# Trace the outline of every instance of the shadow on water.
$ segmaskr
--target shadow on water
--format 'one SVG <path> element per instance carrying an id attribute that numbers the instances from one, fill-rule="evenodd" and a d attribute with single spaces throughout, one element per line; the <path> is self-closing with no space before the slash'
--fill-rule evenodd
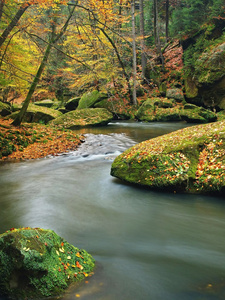
<path id="1" fill-rule="evenodd" d="M 96 273 L 78 286 L 72 285 L 61 299 L 106 300 L 143 300 L 181 300 L 224 299 L 225 255 L 225 206 L 223 201 L 212 196 L 188 195 L 158 192 L 125 184 L 110 176 L 111 163 L 116 156 L 139 141 L 151 138 L 186 126 L 180 123 L 155 123 L 149 124 L 130 122 L 117 122 L 103 128 L 85 129 L 86 140 L 77 151 L 56 157 L 0 166 L 0 228 L 2 233 L 12 227 L 35 227 L 50 228 L 63 237 L 70 243 L 91 253 L 97 262 Z"/>

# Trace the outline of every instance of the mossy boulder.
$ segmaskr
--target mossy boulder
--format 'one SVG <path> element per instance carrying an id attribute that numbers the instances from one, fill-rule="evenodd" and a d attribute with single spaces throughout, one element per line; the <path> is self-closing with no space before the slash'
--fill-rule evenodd
<path id="1" fill-rule="evenodd" d="M 224 195 L 225 189 L 225 121 L 189 127 L 149 140 L 145 141 L 130 148 L 116 158 L 113 163 L 111 169 L 111 175 L 127 182 L 149 187 L 154 189 L 174 191 L 189 193 L 211 193 Z"/>
<path id="2" fill-rule="evenodd" d="M 94 126 L 101 126 L 106 125 L 113 119 L 113 115 L 107 110 L 102 108 L 90 108 L 88 109 L 82 109 L 73 111 L 66 113 L 63 115 L 50 122 L 51 125 L 55 125 L 59 128 L 63 128 L 72 129 L 81 127 Z"/>
<path id="3" fill-rule="evenodd" d="M 166 97 L 169 98 L 175 99 L 177 102 L 181 102 L 185 100 L 184 98 L 183 91 L 181 89 L 175 88 L 173 89 L 167 89 L 166 93 Z"/>
<path id="4" fill-rule="evenodd" d="M 38 101 L 34 102 L 35 105 L 41 106 L 45 107 L 50 108 L 54 105 L 54 101 L 50 99 L 44 99 L 46 100 Z"/>
<path id="5" fill-rule="evenodd" d="M 24 121 L 29 122 L 34 122 L 36 123 L 41 122 L 47 124 L 49 121 L 54 119 L 62 115 L 62 113 L 58 111 L 53 109 L 35 105 L 33 104 L 29 104 L 27 111 L 24 118 Z M 9 118 L 13 119 L 17 116 L 18 112 L 18 110 L 22 107 L 20 106 L 15 107 L 16 111 L 10 115 L 9 114 Z"/>
<path id="6" fill-rule="evenodd" d="M 69 111 L 75 110 L 78 106 L 80 98 L 81 97 L 77 97 L 73 98 L 67 101 L 65 105 L 65 109 Z"/>
<path id="7" fill-rule="evenodd" d="M 185 104 L 184 107 L 184 109 L 181 109 L 180 113 L 181 119 L 187 122 L 188 123 L 206 123 L 213 122 L 217 120 L 217 116 L 216 113 L 215 113 L 210 110 L 191 104 Z"/>
<path id="8" fill-rule="evenodd" d="M 9 115 L 11 112 L 11 105 L 9 103 L 5 103 L 1 101 L 0 102 L 0 115 L 4 117 L 5 116 Z"/>
<path id="9" fill-rule="evenodd" d="M 136 114 L 136 118 L 141 121 L 145 121 L 149 122 L 156 121 L 180 121 L 181 119 L 180 114 L 179 107 L 175 105 L 174 100 L 165 98 L 149 98 L 141 105 Z"/>
<path id="10" fill-rule="evenodd" d="M 108 97 L 104 94 L 103 94 L 96 90 L 93 90 L 95 91 L 85 93 L 81 98 L 78 105 L 77 109 L 93 108 L 96 103 Z"/>
<path id="11" fill-rule="evenodd" d="M 79 249 L 70 244 L 51 230 L 46 230 L 38 228 L 21 228 L 19 229 L 12 229 L 0 235 L 0 295 L 8 297 L 12 299 L 42 299 L 46 297 L 56 296 L 60 296 L 71 283 L 82 280 L 91 274 L 94 267 L 94 258 L 84 250 Z"/>

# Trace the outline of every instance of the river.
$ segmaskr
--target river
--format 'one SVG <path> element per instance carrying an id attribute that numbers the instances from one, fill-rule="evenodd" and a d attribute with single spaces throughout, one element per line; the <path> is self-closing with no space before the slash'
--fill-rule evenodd
<path id="1" fill-rule="evenodd" d="M 140 123 L 123 121 L 111 123 L 107 126 L 101 128 L 83 129 L 78 132 L 86 134 L 86 140 L 77 151 L 54 157 L 25 162 L 4 164 L 0 166 L 0 233 L 14 227 L 40 227 L 53 230 L 72 244 L 91 253 L 97 262 L 95 274 L 77 287 L 72 286 L 60 299 L 117 300 L 202 300 L 225 299 L 225 204 L 222 199 L 198 195 L 171 194 L 143 189 L 125 184 L 110 176 L 110 170 L 113 159 L 127 148 L 141 141 L 185 127 L 185 123 Z"/>

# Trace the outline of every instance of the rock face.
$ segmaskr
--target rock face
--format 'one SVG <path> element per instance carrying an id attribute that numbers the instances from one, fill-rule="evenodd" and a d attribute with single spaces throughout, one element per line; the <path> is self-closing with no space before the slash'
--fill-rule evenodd
<path id="1" fill-rule="evenodd" d="M 62 113 L 53 109 L 39 106 L 32 104 L 30 104 L 25 115 L 24 121 L 29 122 L 34 122 L 38 123 L 39 122 L 48 123 L 49 121 L 54 119 L 62 115 Z M 14 119 L 18 113 L 17 111 L 10 115 L 8 117 Z M 20 106 L 15 109 L 20 109 L 21 106 Z"/>
<path id="2" fill-rule="evenodd" d="M 64 128 L 71 129 L 88 126 L 101 126 L 106 125 L 112 120 L 113 116 L 110 112 L 105 109 L 97 108 L 91 108 L 89 109 L 82 109 L 69 112 L 50 122 L 51 125 L 57 125 L 58 128 Z"/>
<path id="3" fill-rule="evenodd" d="M 126 151 L 116 158 L 112 165 L 111 171 L 111 175 L 128 182 L 161 190 L 178 191 L 188 193 L 211 193 L 224 195 L 225 189 L 225 121 L 190 127 L 143 142 L 134 146 Z"/>
<path id="4" fill-rule="evenodd" d="M 51 230 L 46 230 L 38 228 L 22 228 L 20 229 L 12 229 L 5 233 L 0 235 L 0 295 L 6 296 L 12 299 L 41 299 L 55 295 L 59 296 L 67 288 L 70 283 L 81 280 L 90 275 L 94 267 L 94 259 L 85 250 L 81 250 L 71 245 L 66 241 Z"/>
<path id="5" fill-rule="evenodd" d="M 185 90 L 187 99 L 195 103 L 214 108 L 224 109 L 225 93 L 225 43 L 222 43 L 214 47 L 211 47 L 201 54 L 192 67 L 191 75 L 187 76 L 185 80 Z"/>

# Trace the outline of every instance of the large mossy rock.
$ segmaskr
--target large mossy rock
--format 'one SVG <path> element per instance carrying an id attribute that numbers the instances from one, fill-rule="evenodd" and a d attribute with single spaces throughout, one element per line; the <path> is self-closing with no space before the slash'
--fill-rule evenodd
<path id="1" fill-rule="evenodd" d="M 60 296 L 67 287 L 73 282 L 79 281 L 90 275 L 94 267 L 94 258 L 84 250 L 79 249 L 70 244 L 51 230 L 46 230 L 38 228 L 22 228 L 20 229 L 12 229 L 5 233 L 0 235 L 0 295 L 8 297 L 12 299 L 42 299 L 46 297 L 56 296 Z"/>
<path id="2" fill-rule="evenodd" d="M 11 105 L 9 103 L 5 103 L 1 101 L 0 102 L 0 115 L 3 116 L 3 117 L 8 115 L 11 114 Z"/>
<path id="3" fill-rule="evenodd" d="M 56 110 L 49 108 L 38 106 L 33 104 L 29 104 L 27 111 L 25 115 L 24 120 L 26 122 L 34 122 L 36 123 L 41 122 L 47 124 L 49 121 L 54 119 L 62 115 L 62 113 Z M 15 107 L 16 110 L 17 111 L 8 116 L 10 117 L 8 118 L 15 119 L 21 107 L 21 105 Z"/>
<path id="4" fill-rule="evenodd" d="M 181 89 L 175 88 L 173 89 L 167 89 L 166 93 L 166 97 L 169 98 L 175 99 L 177 102 L 181 102 L 185 100 L 184 98 L 183 91 Z"/>
<path id="5" fill-rule="evenodd" d="M 165 98 L 149 98 L 141 105 L 136 114 L 136 118 L 141 121 L 153 122 L 154 121 L 179 121 L 181 120 L 179 108 L 175 105 L 174 100 Z"/>
<path id="6" fill-rule="evenodd" d="M 106 125 L 113 119 L 113 115 L 107 110 L 102 108 L 91 108 L 87 109 L 82 109 L 73 111 L 66 113 L 65 114 L 50 122 L 50 124 L 55 125 L 59 128 L 75 129 L 76 128 L 90 126 L 101 126 Z"/>
<path id="7" fill-rule="evenodd" d="M 112 165 L 111 171 L 111 175 L 128 182 L 161 190 L 179 191 L 189 193 L 206 193 L 223 194 L 225 191 L 225 121 L 207 124 L 194 126 L 179 130 L 138 144 L 127 150 L 116 158 Z"/>
<path id="8" fill-rule="evenodd" d="M 85 93 L 81 98 L 78 105 L 77 109 L 93 108 L 96 103 L 102 100 L 107 98 L 107 96 L 103 94 L 96 90 L 93 90 L 95 91 Z"/>
<path id="9" fill-rule="evenodd" d="M 54 105 L 55 102 L 53 100 L 49 99 L 47 99 L 43 100 L 34 102 L 34 104 L 40 106 L 50 108 Z"/>
<path id="10" fill-rule="evenodd" d="M 217 120 L 217 116 L 216 113 L 215 113 L 210 110 L 206 109 L 202 107 L 199 107 L 193 104 L 185 104 L 183 109 L 180 112 L 181 119 L 187 122 L 188 123 L 206 123 L 213 122 Z"/>
<path id="11" fill-rule="evenodd" d="M 216 114 L 210 110 L 197 106 L 193 104 L 187 104 L 176 103 L 175 100 L 170 99 L 166 98 L 149 98 L 142 104 L 136 114 L 137 119 L 141 121 L 148 121 L 146 122 L 159 121 L 163 122 L 166 121 L 185 121 L 189 123 L 204 123 L 213 122 L 217 120 Z"/>
<path id="12" fill-rule="evenodd" d="M 65 107 L 65 109 L 70 111 L 75 110 L 78 106 L 80 99 L 80 97 L 77 97 L 70 99 L 66 102 Z"/>

